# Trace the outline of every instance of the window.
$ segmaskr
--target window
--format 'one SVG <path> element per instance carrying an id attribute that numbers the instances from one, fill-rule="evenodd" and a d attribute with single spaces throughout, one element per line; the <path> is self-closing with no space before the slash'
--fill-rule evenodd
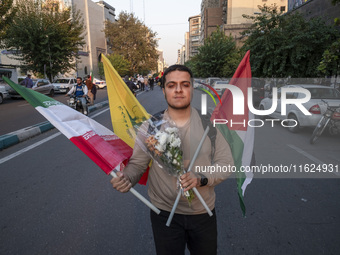
<path id="1" fill-rule="evenodd" d="M 285 12 L 285 8 L 287 8 L 285 6 L 281 6 L 280 9 L 281 12 Z"/>

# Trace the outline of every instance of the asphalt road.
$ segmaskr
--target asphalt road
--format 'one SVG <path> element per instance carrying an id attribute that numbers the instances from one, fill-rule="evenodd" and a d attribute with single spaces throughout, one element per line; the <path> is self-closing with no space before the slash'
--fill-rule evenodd
<path id="1" fill-rule="evenodd" d="M 148 209 L 131 194 L 121 194 L 113 190 L 108 177 L 65 137 L 53 130 L 0 152 L 0 254 L 113 254 L 117 255 L 140 254 L 155 254 Z M 235 179 L 231 178 L 216 187 L 217 198 L 216 205 L 218 228 L 218 254 L 339 254 L 340 216 L 340 179 L 333 173 L 326 174 L 319 178 L 314 178 L 312 173 L 305 174 L 301 179 L 297 173 L 278 178 L 279 175 L 257 174 L 246 190 L 245 200 L 247 208 L 247 218 L 242 217 L 237 195 Z M 272 127 L 268 124 L 255 130 L 255 153 L 258 165 L 294 166 L 316 163 L 339 165 L 340 138 L 324 135 L 313 145 L 308 144 L 312 130 L 304 130 L 298 134 L 292 134 L 279 125 Z M 158 87 L 154 91 L 144 92 L 137 97 L 149 113 L 153 114 L 165 108 L 164 98 Z M 109 110 L 103 109 L 90 115 L 97 121 L 111 129 Z M 193 105 L 198 108 L 200 91 L 197 91 Z M 146 187 L 136 186 L 137 190 L 147 197 Z"/>
<path id="2" fill-rule="evenodd" d="M 8 98 L 0 105 L 0 136 L 14 131 L 46 121 L 46 119 L 31 106 L 27 101 L 22 98 L 13 99 Z M 107 94 L 106 88 L 102 89 L 97 89 L 97 96 L 95 102 L 96 103 L 104 101 L 108 99 Z M 53 99 L 61 102 L 67 104 L 68 97 L 65 97 L 66 94 L 56 93 Z"/>

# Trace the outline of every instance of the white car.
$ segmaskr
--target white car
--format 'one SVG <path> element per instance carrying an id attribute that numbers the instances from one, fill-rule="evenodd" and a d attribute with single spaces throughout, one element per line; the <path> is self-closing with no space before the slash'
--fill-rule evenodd
<path id="1" fill-rule="evenodd" d="M 288 130 L 295 133 L 299 131 L 300 127 L 315 127 L 323 115 L 327 108 L 324 103 L 321 99 L 325 100 L 329 105 L 331 107 L 340 107 L 340 92 L 333 88 L 325 86 L 315 85 L 302 85 L 287 85 L 282 87 L 278 89 L 277 98 L 277 107 L 273 113 L 268 116 L 277 119 L 283 120 L 288 119 L 292 119 L 296 121 L 288 121 Z M 281 92 L 282 88 L 303 88 L 308 90 L 311 94 L 311 99 L 307 102 L 302 104 L 307 110 L 312 115 L 306 115 L 294 104 L 286 104 L 286 114 L 282 116 L 281 105 Z M 272 104 L 272 98 L 271 94 L 268 98 L 264 98 L 260 103 L 259 108 L 261 110 L 267 110 L 271 108 Z M 296 92 L 286 92 L 286 99 L 300 99 L 305 98 L 305 94 Z M 294 126 L 295 122 L 298 125 Z"/>
<path id="2" fill-rule="evenodd" d="M 75 84 L 76 86 L 76 79 L 74 78 L 59 78 L 53 81 L 55 82 L 52 83 L 55 92 L 67 93 Z"/>
<path id="3" fill-rule="evenodd" d="M 93 79 L 93 84 L 95 84 L 98 90 L 99 89 L 104 89 L 102 88 L 106 87 L 106 81 L 101 80 L 96 78 Z"/>
<path id="4" fill-rule="evenodd" d="M 32 88 L 33 90 L 43 94 L 48 95 L 51 97 L 55 96 L 54 95 L 54 88 L 53 86 L 48 79 L 32 79 L 33 83 L 33 87 Z M 11 87 L 8 91 L 11 98 L 22 98 L 20 94 L 12 88 Z M 23 85 L 22 83 L 21 85 Z"/>
<path id="5" fill-rule="evenodd" d="M 4 99 L 10 96 L 9 95 L 9 94 L 7 90 L 6 91 L 6 86 L 4 85 L 0 85 L 0 104 L 2 104 Z"/>
<path id="6" fill-rule="evenodd" d="M 222 96 L 226 88 L 229 83 L 229 81 L 215 81 L 212 86 L 216 91 L 219 96 Z"/>

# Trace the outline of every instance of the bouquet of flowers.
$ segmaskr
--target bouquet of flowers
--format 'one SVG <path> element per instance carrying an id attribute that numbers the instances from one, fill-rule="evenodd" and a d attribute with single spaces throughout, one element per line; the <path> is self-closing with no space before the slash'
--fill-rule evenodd
<path id="1" fill-rule="evenodd" d="M 170 126 L 169 123 L 165 123 L 165 127 L 163 131 L 157 129 L 156 125 L 154 125 L 154 122 L 149 122 L 149 126 L 147 130 L 143 132 L 144 142 L 142 146 L 147 149 L 147 151 L 158 165 L 169 174 L 173 176 L 177 177 L 178 186 L 181 190 L 182 194 L 186 197 L 190 206 L 192 201 L 194 197 L 194 192 L 191 190 L 184 192 L 183 191 L 185 187 L 181 187 L 180 176 L 186 173 L 183 163 L 183 152 L 181 148 L 181 141 L 179 135 L 179 131 L 177 127 Z M 141 141 L 139 143 L 141 146 Z M 138 137 L 137 140 L 138 143 Z"/>

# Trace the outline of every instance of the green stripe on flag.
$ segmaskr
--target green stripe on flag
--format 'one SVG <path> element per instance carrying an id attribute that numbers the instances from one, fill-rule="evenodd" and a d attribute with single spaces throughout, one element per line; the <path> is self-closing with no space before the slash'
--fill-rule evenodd
<path id="1" fill-rule="evenodd" d="M 61 105 L 63 104 L 47 96 L 33 90 L 34 89 L 29 89 L 23 86 L 17 84 L 12 81 L 6 77 L 2 76 L 3 80 L 5 81 L 27 101 L 34 107 L 40 106 L 46 108 L 53 105 Z"/>
<path id="2" fill-rule="evenodd" d="M 229 130 L 228 126 L 226 125 L 217 125 L 217 127 L 220 131 L 229 144 L 230 148 L 231 149 L 235 167 L 236 167 L 236 172 L 237 184 L 238 194 L 240 202 L 240 206 L 245 217 L 246 209 L 242 192 L 242 185 L 244 182 L 246 177 L 244 173 L 240 171 L 240 170 L 242 163 L 242 158 L 244 146 L 244 144 L 242 140 L 238 135 L 235 130 Z"/>

